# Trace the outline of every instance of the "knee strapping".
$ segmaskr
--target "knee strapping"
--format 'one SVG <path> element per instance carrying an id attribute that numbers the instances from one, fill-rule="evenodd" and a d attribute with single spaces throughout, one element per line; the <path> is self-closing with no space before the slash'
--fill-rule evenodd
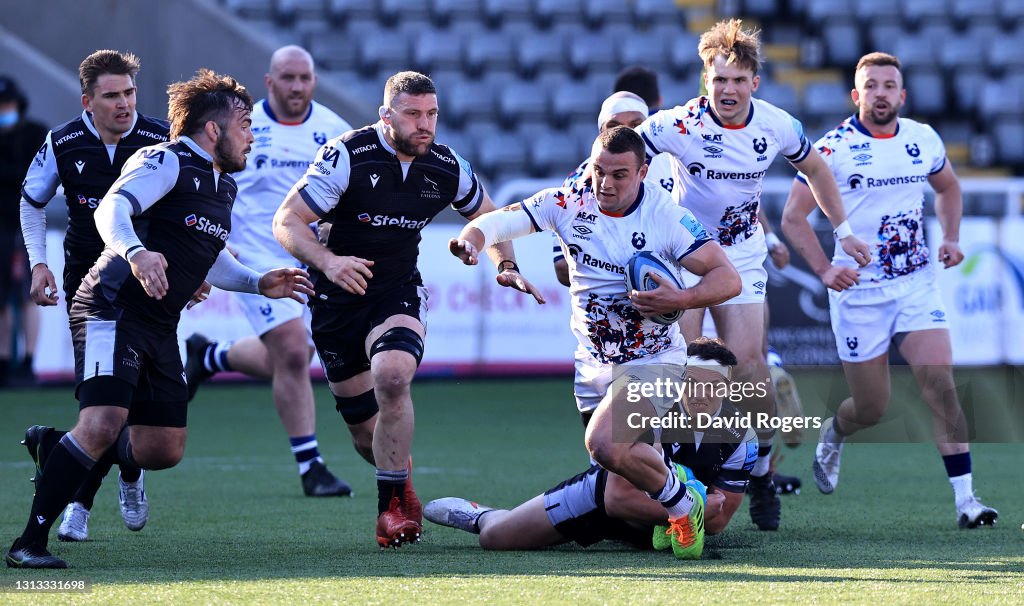
<path id="1" fill-rule="evenodd" d="M 368 420 L 378 413 L 379 409 L 373 390 L 372 389 L 364 393 L 353 397 L 343 397 L 334 395 L 336 403 L 336 408 L 343 418 L 346 423 L 350 425 L 358 425 Z"/>
<path id="2" fill-rule="evenodd" d="M 418 366 L 422 358 L 424 349 L 423 339 L 412 329 L 405 327 L 395 327 L 384 332 L 372 345 L 370 349 L 370 357 L 382 352 L 392 350 L 405 351 L 414 357 Z"/>

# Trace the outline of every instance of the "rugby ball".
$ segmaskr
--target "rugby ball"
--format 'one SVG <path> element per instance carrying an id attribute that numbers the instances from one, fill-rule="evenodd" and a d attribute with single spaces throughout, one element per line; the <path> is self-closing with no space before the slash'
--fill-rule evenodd
<path id="1" fill-rule="evenodd" d="M 648 291 L 658 289 L 658 285 L 651 277 L 651 273 L 657 273 L 660 277 L 667 278 L 676 288 L 683 289 L 684 287 L 676 269 L 676 263 L 660 253 L 649 251 L 640 251 L 630 258 L 625 268 L 625 282 L 628 293 L 634 290 L 641 291 Z M 671 313 L 650 316 L 649 319 L 660 324 L 669 325 L 678 321 L 682 314 L 681 309 Z"/>

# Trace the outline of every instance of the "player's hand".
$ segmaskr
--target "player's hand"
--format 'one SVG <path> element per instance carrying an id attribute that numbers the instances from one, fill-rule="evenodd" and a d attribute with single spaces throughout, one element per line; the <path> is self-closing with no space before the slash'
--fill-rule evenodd
<path id="1" fill-rule="evenodd" d="M 634 290 L 629 293 L 629 297 L 632 304 L 644 317 L 650 317 L 655 315 L 671 313 L 680 309 L 678 297 L 681 290 L 677 288 L 668 280 L 653 272 L 648 276 L 659 285 L 655 290 L 643 291 Z"/>
<path id="2" fill-rule="evenodd" d="M 939 248 L 938 253 L 939 259 L 947 269 L 955 266 L 961 263 L 964 259 L 964 255 L 958 243 L 953 241 L 944 240 Z"/>
<path id="3" fill-rule="evenodd" d="M 258 288 L 260 294 L 269 298 L 276 299 L 290 298 L 300 303 L 305 303 L 306 299 L 302 296 L 314 296 L 313 284 L 308 280 L 308 275 L 304 270 L 293 267 L 270 270 L 259 279 Z"/>
<path id="4" fill-rule="evenodd" d="M 160 301 L 168 293 L 168 284 L 165 271 L 167 267 L 167 261 L 162 253 L 146 250 L 142 250 L 132 256 L 129 262 L 133 273 L 143 287 L 147 295 Z"/>
<path id="5" fill-rule="evenodd" d="M 788 248 L 783 242 L 779 242 L 770 248 L 769 249 L 769 254 L 772 260 L 773 265 L 778 269 L 784 269 L 790 262 L 790 253 Z"/>
<path id="6" fill-rule="evenodd" d="M 512 288 L 519 291 L 532 295 L 538 304 L 545 304 L 546 300 L 538 289 L 517 271 L 513 269 L 507 269 L 496 275 L 496 280 L 499 285 Z"/>
<path id="7" fill-rule="evenodd" d="M 54 276 L 46 264 L 40 263 L 32 268 L 30 295 L 34 303 L 40 306 L 55 306 L 59 299 Z"/>
<path id="8" fill-rule="evenodd" d="M 479 252 L 475 246 L 470 242 L 462 239 L 452 238 L 449 242 L 449 250 L 453 255 L 457 257 L 466 265 L 475 265 L 479 262 L 478 259 Z"/>
<path id="9" fill-rule="evenodd" d="M 203 282 L 186 305 L 186 311 L 201 303 L 207 299 L 212 289 L 212 285 L 208 282 L 204 280 Z"/>
<path id="10" fill-rule="evenodd" d="M 845 253 L 856 261 L 859 267 L 865 267 L 871 260 L 870 248 L 867 243 L 861 240 L 855 235 L 851 235 L 839 240 L 840 244 Z"/>
<path id="11" fill-rule="evenodd" d="M 859 272 L 854 268 L 842 266 L 833 266 L 820 276 L 822 283 L 829 288 L 840 292 L 859 283 Z"/>
<path id="12" fill-rule="evenodd" d="M 369 268 L 374 265 L 374 261 L 352 256 L 335 256 L 321 269 L 326 277 L 345 291 L 351 294 L 366 295 L 367 279 L 372 279 L 373 275 Z"/>

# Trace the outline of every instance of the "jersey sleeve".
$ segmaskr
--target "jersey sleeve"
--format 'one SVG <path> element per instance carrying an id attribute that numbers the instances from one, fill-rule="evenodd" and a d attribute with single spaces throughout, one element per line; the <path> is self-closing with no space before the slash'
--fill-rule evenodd
<path id="1" fill-rule="evenodd" d="M 929 125 L 923 125 L 928 135 L 928 144 L 930 148 L 932 163 L 929 169 L 929 175 L 934 175 L 943 169 L 947 161 L 946 153 L 944 144 L 939 134 Z"/>
<path id="2" fill-rule="evenodd" d="M 22 187 L 21 195 L 28 203 L 37 208 L 43 208 L 55 194 L 60 184 L 60 179 L 53 151 L 52 140 L 52 130 L 46 134 L 41 146 L 29 166 Z"/>
<path id="3" fill-rule="evenodd" d="M 559 220 L 565 215 L 567 206 L 567 199 L 571 197 L 571 190 L 562 188 L 550 188 L 541 191 L 529 198 L 522 201 L 521 206 L 529 217 L 536 231 L 558 231 Z"/>
<path id="4" fill-rule="evenodd" d="M 829 136 L 825 136 L 818 140 L 814 145 L 819 155 L 823 160 L 830 171 L 835 175 L 835 149 L 834 149 L 836 138 L 830 142 Z M 798 171 L 795 177 L 796 180 L 806 185 L 808 182 L 806 175 Z"/>
<path id="5" fill-rule="evenodd" d="M 671 156 L 663 153 L 653 157 L 650 161 L 648 167 L 648 172 L 644 182 L 657 186 L 671 194 L 675 186 L 675 180 L 673 172 L 673 160 Z"/>
<path id="6" fill-rule="evenodd" d="M 686 208 L 678 207 L 678 222 L 666 222 L 666 227 L 669 231 L 669 239 L 672 257 L 680 261 L 701 247 L 712 239 L 698 219 Z"/>
<path id="7" fill-rule="evenodd" d="M 479 210 L 484 198 L 484 191 L 469 162 L 449 147 L 456 160 L 459 167 L 459 183 L 457 193 L 451 207 L 465 217 L 471 216 Z"/>
<path id="8" fill-rule="evenodd" d="M 678 106 L 671 110 L 662 110 L 649 117 L 634 130 L 641 136 L 645 144 L 647 157 L 652 158 L 661 153 L 666 153 L 679 157 L 683 156 L 694 139 L 684 121 L 685 109 Z"/>
<path id="9" fill-rule="evenodd" d="M 319 217 L 324 217 L 335 207 L 348 187 L 351 170 L 350 156 L 347 149 L 340 139 L 333 139 L 324 144 L 317 153 L 314 160 L 296 186 L 299 195 L 310 209 Z"/>
<path id="10" fill-rule="evenodd" d="M 722 465 L 719 475 L 713 480 L 712 484 L 722 490 L 727 492 L 740 493 L 744 492 L 751 472 L 757 459 L 758 444 L 753 430 L 748 430 L 743 442 L 739 443 L 736 449 Z"/>
<path id="11" fill-rule="evenodd" d="M 131 203 L 133 216 L 137 216 L 149 208 L 171 191 L 177 181 L 179 174 L 179 163 L 177 155 L 173 152 L 161 147 L 149 147 L 138 150 L 125 164 L 118 178 L 109 189 L 108 194 L 120 194 Z"/>
<path id="12" fill-rule="evenodd" d="M 805 135 L 803 126 L 801 122 L 783 110 L 776 108 L 779 124 L 775 130 L 780 151 L 790 163 L 800 163 L 811 153 L 812 145 Z"/>

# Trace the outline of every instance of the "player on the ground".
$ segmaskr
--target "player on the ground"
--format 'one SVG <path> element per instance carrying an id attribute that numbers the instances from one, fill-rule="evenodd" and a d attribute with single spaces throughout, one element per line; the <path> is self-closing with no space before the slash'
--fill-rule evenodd
<path id="1" fill-rule="evenodd" d="M 621 477 L 596 465 L 509 511 L 485 507 L 464 499 L 449 497 L 433 501 L 424 506 L 425 517 L 435 523 L 479 534 L 481 547 L 494 550 L 529 549 L 571 541 L 587 546 L 606 539 L 627 541 L 641 548 L 655 548 L 666 548 L 668 524 L 665 509 Z M 724 530 L 742 501 L 746 485 L 757 455 L 757 438 L 752 428 L 740 429 L 710 426 L 702 431 L 695 430 L 695 419 L 701 414 L 709 418 L 728 418 L 739 412 L 724 396 L 736 359 L 720 341 L 701 338 L 688 345 L 687 376 L 690 386 L 683 394 L 683 411 L 691 423 L 689 428 L 678 430 L 677 442 L 664 445 L 668 461 L 684 481 L 694 478 L 706 488 L 706 506 L 703 513 L 706 535 L 718 534 Z"/>
<path id="2" fill-rule="evenodd" d="M 384 548 L 418 540 L 421 532 L 422 510 L 408 477 L 414 424 L 410 385 L 423 354 L 427 295 L 417 268 L 419 232 L 448 205 L 471 219 L 495 209 L 469 164 L 451 148 L 434 142 L 438 110 L 436 90 L 430 78 L 415 72 L 400 72 L 387 79 L 379 122 L 332 139 L 323 146 L 304 177 L 293 188 L 274 217 L 274 234 L 287 251 L 310 267 L 317 293 L 310 301 L 313 338 L 338 407 L 362 456 L 375 465 L 378 490 L 377 543 Z M 540 293 L 519 274 L 511 244 L 505 244 L 488 251 L 499 270 L 498 283 L 529 293 L 542 303 Z M 316 236 L 307 226 L 318 220 Z"/>
<path id="3" fill-rule="evenodd" d="M 66 568 L 67 562 L 47 552 L 49 528 L 99 459 L 109 457 L 151 470 L 173 467 L 182 459 L 186 439 L 187 391 L 176 335 L 180 313 L 206 279 L 222 289 L 260 293 L 275 299 L 313 293 L 304 271 L 293 267 L 259 273 L 241 264 L 223 248 L 230 233 L 231 207 L 238 190 L 229 174 L 243 170 L 253 137 L 249 129 L 252 99 L 236 80 L 203 69 L 191 80 L 168 87 L 171 141 L 141 149 L 126 162 L 122 172 L 94 212 L 97 229 L 106 247 L 75 293 L 69 320 L 75 348 L 79 418 L 74 428 L 48 449 L 27 525 L 5 557 L 9 568 Z"/>
<path id="4" fill-rule="evenodd" d="M 822 427 L 813 465 L 816 485 L 825 494 L 833 492 L 838 482 L 840 457 L 845 438 L 876 423 L 883 417 L 890 399 L 889 346 L 893 341 L 911 368 L 933 417 L 934 436 L 953 489 L 959 526 L 969 528 L 996 523 L 997 511 L 980 503 L 974 495 L 966 419 L 958 401 L 952 371 L 952 355 L 949 329 L 924 234 L 923 206 L 926 182 L 935 190 L 935 211 L 943 232 L 936 259 L 946 268 L 957 266 L 964 258 L 958 242 L 962 200 L 959 182 L 947 158 L 942 140 L 930 126 L 898 116 L 906 98 L 900 62 L 895 56 L 875 52 L 860 58 L 855 73 L 855 87 L 850 93 L 858 111 L 816 143 L 841 189 L 853 233 L 874 242 L 873 263 L 858 269 L 846 250 L 837 246 L 830 263 L 807 220 L 817 198 L 801 176 L 794 183 L 784 214 L 783 227 L 790 241 L 828 288 L 831 320 L 837 348 L 851 393 Z"/>
<path id="5" fill-rule="evenodd" d="M 104 245 L 94 220 L 94 210 L 119 175 L 126 161 L 143 147 L 168 140 L 168 121 L 145 116 L 136 111 L 137 91 L 135 80 L 141 63 L 134 54 L 99 49 L 86 57 L 79 66 L 83 111 L 80 116 L 51 130 L 46 136 L 25 177 L 20 206 L 22 229 L 32 271 L 31 297 L 40 306 L 55 306 L 59 299 L 55 278 L 47 265 L 45 207 L 62 185 L 68 208 L 68 224 L 64 240 L 63 294 L 69 313 L 73 298 L 84 277 L 103 251 Z M 111 460 L 99 460 L 68 505 L 58 532 L 58 538 L 67 541 L 85 541 L 88 537 L 88 522 L 95 495 L 112 464 Z M 120 510 L 125 524 L 131 530 L 142 530 L 148 519 L 148 501 L 145 495 L 143 471 L 130 463 L 121 463 L 118 481 Z M 60 438 L 60 433 L 47 426 L 34 426 L 26 432 L 26 444 L 40 472 L 44 462 L 39 459 L 39 444 Z"/>
<path id="6" fill-rule="evenodd" d="M 649 157 L 668 152 L 676 158 L 678 182 L 672 194 L 704 224 L 725 250 L 742 277 L 742 294 L 711 309 L 718 333 L 739 359 L 735 380 L 759 383 L 770 379 L 762 348 L 766 272 L 763 265 L 767 253 L 764 233 L 757 216 L 762 182 L 771 161 L 780 153 L 807 176 L 833 226 L 844 225 L 845 217 L 838 191 L 830 172 L 804 135 L 802 124 L 784 111 L 752 96 L 760 83 L 760 42 L 757 33 L 743 30 L 741 20 L 721 21 L 701 36 L 698 51 L 705 68 L 705 82 L 708 93 L 672 109 L 660 111 L 637 128 L 645 140 Z M 761 446 L 757 465 L 751 474 L 751 518 L 761 530 L 777 530 L 780 519 L 780 503 L 769 473 L 773 429 L 757 428 Z M 866 244 L 845 232 L 841 244 L 861 264 L 868 262 Z M 764 398 L 751 398 L 742 405 L 745 410 L 773 414 L 776 406 L 770 389 Z M 701 312 L 683 315 L 684 332 L 691 339 L 700 334 Z"/>
<path id="7" fill-rule="evenodd" d="M 655 323 L 649 316 L 722 301 L 739 292 L 739 277 L 721 250 L 688 211 L 678 206 L 664 190 L 644 186 L 646 167 L 642 140 L 632 129 L 620 126 L 601 133 L 592 147 L 590 177 L 579 187 L 546 189 L 527 200 L 471 222 L 449 245 L 452 253 L 470 265 L 477 264 L 477 252 L 487 246 L 547 229 L 556 233 L 569 253 L 573 333 L 577 336 L 575 393 L 579 410 L 595 410 L 586 431 L 586 446 L 592 458 L 603 468 L 620 475 L 663 505 L 673 523 L 672 543 L 678 556 L 691 557 L 703 534 L 703 497 L 678 479 L 655 448 L 638 440 L 643 432 L 622 423 L 623 415 L 633 411 L 649 418 L 663 416 L 674 402 L 671 398 L 628 398 L 621 382 L 673 377 L 680 381 L 686 366 L 686 349 L 677 326 Z M 623 269 L 639 250 L 657 251 L 703 278 L 691 288 L 679 290 L 661 278 L 656 290 L 626 292 Z M 573 238 L 578 226 L 588 226 L 589 234 L 583 238 Z"/>
<path id="8" fill-rule="evenodd" d="M 239 192 L 232 211 L 233 231 L 228 245 L 240 262 L 261 271 L 297 263 L 273 237 L 272 219 L 282 200 L 307 169 L 318 148 L 330 138 L 350 130 L 351 126 L 329 109 L 313 100 L 317 78 L 312 56 L 299 46 L 284 46 L 273 53 L 264 81 L 268 97 L 255 105 L 252 116 L 253 155 L 245 170 L 235 176 Z M 243 309 L 256 335 L 233 342 L 211 342 L 198 333 L 188 338 L 186 368 L 191 400 L 200 382 L 220 371 L 236 370 L 251 376 L 271 379 L 275 408 L 288 435 L 306 496 L 350 496 L 351 487 L 328 470 L 319 452 L 316 434 L 315 402 L 308 370 L 312 352 L 305 306 L 291 299 L 269 300 L 258 295 L 236 294 L 235 299 Z"/>

